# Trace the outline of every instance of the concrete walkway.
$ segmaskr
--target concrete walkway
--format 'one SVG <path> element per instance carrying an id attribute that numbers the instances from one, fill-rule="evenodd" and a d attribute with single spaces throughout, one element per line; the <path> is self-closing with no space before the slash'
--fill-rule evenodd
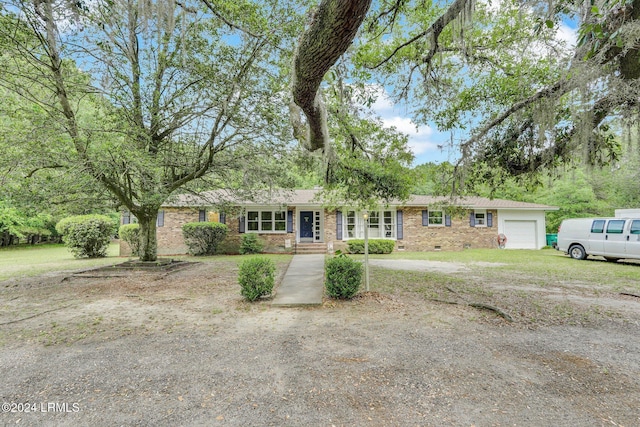
<path id="1" fill-rule="evenodd" d="M 324 266 L 325 254 L 309 254 L 307 255 L 294 255 L 282 281 L 277 290 L 272 306 L 287 307 L 296 306 L 321 305 L 324 287 Z"/>

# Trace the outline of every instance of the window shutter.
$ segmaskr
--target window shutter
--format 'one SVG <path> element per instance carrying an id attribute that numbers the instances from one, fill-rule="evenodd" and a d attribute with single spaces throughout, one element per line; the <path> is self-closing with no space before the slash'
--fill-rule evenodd
<path id="1" fill-rule="evenodd" d="M 428 226 L 428 210 L 422 210 L 422 225 L 424 226 Z"/>
<path id="2" fill-rule="evenodd" d="M 343 219 L 342 212 L 340 211 L 336 211 L 336 240 L 343 240 L 343 223 L 342 225 Z"/>
<path id="3" fill-rule="evenodd" d="M 470 214 L 470 225 L 471 227 L 475 227 L 475 215 L 474 211 L 471 211 Z"/>
<path id="4" fill-rule="evenodd" d="M 222 224 L 226 224 L 226 214 L 223 212 L 219 212 L 219 222 Z"/>
<path id="5" fill-rule="evenodd" d="M 245 218 L 246 217 L 242 216 L 238 218 L 238 229 L 239 233 L 245 233 Z"/>
<path id="6" fill-rule="evenodd" d="M 492 213 L 487 213 L 487 227 L 491 227 L 493 226 L 492 221 L 492 217 L 493 217 Z"/>
<path id="7" fill-rule="evenodd" d="M 447 227 L 451 227 L 451 216 L 449 215 L 445 215 L 445 226 Z"/>
<path id="8" fill-rule="evenodd" d="M 130 224 L 131 222 L 131 215 L 130 211 L 126 210 L 123 213 L 122 223 L 125 224 Z"/>
<path id="9" fill-rule="evenodd" d="M 164 210 L 159 210 L 157 214 L 156 226 L 159 227 L 163 227 L 164 225 Z"/>
<path id="10" fill-rule="evenodd" d="M 397 219 L 396 223 L 397 227 L 397 232 L 396 236 L 397 240 L 402 240 L 403 238 L 403 210 L 399 210 L 395 213 L 397 213 Z"/>
<path id="11" fill-rule="evenodd" d="M 293 233 L 293 211 L 287 211 L 287 233 Z"/>

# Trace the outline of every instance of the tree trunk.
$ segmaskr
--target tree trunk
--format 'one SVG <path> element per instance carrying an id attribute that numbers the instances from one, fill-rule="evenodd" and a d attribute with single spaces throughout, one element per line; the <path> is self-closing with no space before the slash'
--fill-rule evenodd
<path id="1" fill-rule="evenodd" d="M 307 148 L 313 151 L 324 148 L 328 142 L 328 135 L 326 131 L 326 110 L 318 92 L 322 79 L 326 73 L 351 44 L 371 4 L 371 0 L 355 0 L 351 1 L 335 0 L 322 0 L 319 5 L 308 28 L 301 37 L 294 58 L 293 81 L 292 93 L 294 102 L 305 113 L 308 128 L 307 141 Z M 292 117 L 300 115 L 292 112 Z"/>
<path id="2" fill-rule="evenodd" d="M 139 255 L 141 261 L 157 261 L 157 244 L 156 223 L 157 209 L 156 211 L 156 215 L 136 215 L 138 219 L 140 230 L 140 246 Z"/>

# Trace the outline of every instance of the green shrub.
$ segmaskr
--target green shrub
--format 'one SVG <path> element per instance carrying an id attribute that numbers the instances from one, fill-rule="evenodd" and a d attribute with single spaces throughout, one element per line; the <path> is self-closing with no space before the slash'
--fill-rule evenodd
<path id="1" fill-rule="evenodd" d="M 118 233 L 120 239 L 126 242 L 129 246 L 131 250 L 131 254 L 135 256 L 139 256 L 140 246 L 140 229 L 139 224 L 135 223 L 130 224 L 125 224 L 120 227 Z"/>
<path id="2" fill-rule="evenodd" d="M 369 254 L 388 254 L 392 252 L 394 248 L 395 244 L 393 240 L 379 239 L 369 239 Z M 348 240 L 348 252 L 352 254 L 364 254 L 364 240 L 360 239 Z"/>
<path id="3" fill-rule="evenodd" d="M 275 281 L 274 277 L 276 268 L 275 263 L 270 259 L 262 257 L 255 257 L 245 260 L 240 266 L 238 280 L 241 287 L 241 293 L 248 301 L 254 301 L 262 296 L 271 295 Z"/>
<path id="4" fill-rule="evenodd" d="M 255 233 L 246 233 L 242 235 L 242 240 L 240 246 L 239 252 L 242 254 L 256 254 L 261 252 L 264 246 L 263 242 L 261 241 Z"/>
<path id="5" fill-rule="evenodd" d="M 192 223 L 187 223 L 182 226 L 182 231 L 185 243 L 187 245 L 189 254 L 194 255 L 213 255 L 219 246 L 226 237 L 229 228 L 224 224 L 216 222 L 194 222 Z"/>
<path id="6" fill-rule="evenodd" d="M 68 217 L 63 219 L 57 223 L 56 230 L 62 237 L 64 243 L 77 258 L 84 257 L 94 258 L 106 256 L 106 252 L 111 238 L 116 231 L 117 225 L 112 218 L 102 215 L 83 215 Z"/>
<path id="7" fill-rule="evenodd" d="M 340 255 L 329 259 L 326 263 L 326 275 L 325 286 L 328 294 L 331 298 L 348 299 L 352 298 L 357 292 L 362 280 L 362 272 L 363 268 L 362 264 L 344 255 Z"/>

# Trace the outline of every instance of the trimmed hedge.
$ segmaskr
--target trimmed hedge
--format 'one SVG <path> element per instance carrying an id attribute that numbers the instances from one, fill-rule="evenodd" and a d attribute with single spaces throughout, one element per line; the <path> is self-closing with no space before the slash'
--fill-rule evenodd
<path id="1" fill-rule="evenodd" d="M 135 256 L 139 256 L 140 246 L 140 229 L 139 224 L 135 223 L 130 224 L 125 224 L 120 227 L 118 232 L 120 239 L 124 241 L 128 244 L 131 249 L 131 254 Z"/>
<path id="2" fill-rule="evenodd" d="M 380 239 L 369 239 L 368 245 L 370 254 L 388 254 L 392 252 L 396 243 L 392 240 Z M 348 247 L 348 252 L 352 254 L 364 254 L 364 239 L 355 239 L 347 241 Z"/>
<path id="3" fill-rule="evenodd" d="M 56 224 L 56 230 L 62 237 L 64 243 L 69 248 L 76 258 L 85 257 L 94 258 L 101 257 L 105 257 L 111 238 L 116 231 L 117 225 L 112 218 L 104 215 L 83 215 L 64 218 Z"/>
<path id="4" fill-rule="evenodd" d="M 362 276 L 363 268 L 362 264 L 343 254 L 327 260 L 325 267 L 326 273 L 325 286 L 327 293 L 331 298 L 342 299 L 350 299 L 356 294 L 362 281 Z"/>
<path id="5" fill-rule="evenodd" d="M 271 295 L 275 281 L 275 272 L 276 268 L 275 264 L 271 259 L 263 257 L 254 257 L 246 260 L 241 264 L 239 270 L 238 281 L 241 287 L 241 293 L 248 301 L 254 301 L 262 296 Z"/>
<path id="6" fill-rule="evenodd" d="M 187 245 L 189 254 L 198 256 L 201 255 L 213 255 L 216 251 L 218 247 L 226 237 L 228 232 L 228 227 L 224 224 L 213 222 L 194 222 L 192 223 L 187 223 L 182 226 L 182 231 L 185 243 Z"/>

